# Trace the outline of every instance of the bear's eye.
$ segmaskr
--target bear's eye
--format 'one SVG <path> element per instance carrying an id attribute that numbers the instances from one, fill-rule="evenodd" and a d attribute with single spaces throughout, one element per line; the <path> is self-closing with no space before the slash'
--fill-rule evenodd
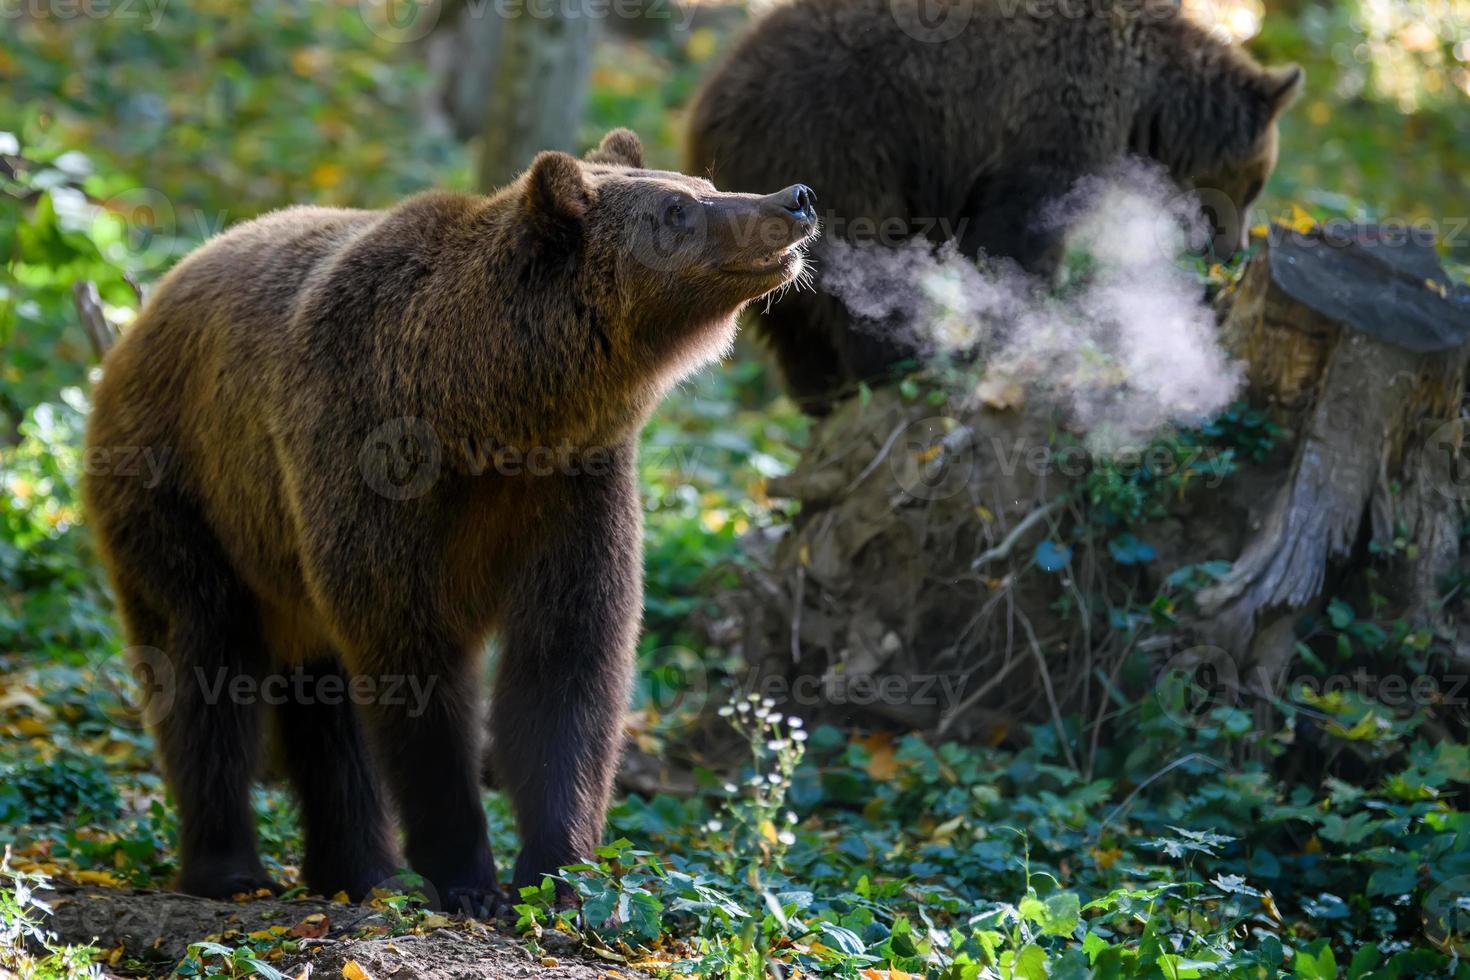
<path id="1" fill-rule="evenodd" d="M 665 206 L 661 218 L 664 227 L 676 231 L 688 231 L 694 221 L 689 202 L 681 199 L 676 199 Z"/>

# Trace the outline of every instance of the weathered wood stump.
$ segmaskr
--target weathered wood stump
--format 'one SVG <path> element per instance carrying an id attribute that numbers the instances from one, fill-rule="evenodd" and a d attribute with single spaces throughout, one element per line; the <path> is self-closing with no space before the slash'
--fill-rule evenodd
<path id="1" fill-rule="evenodd" d="M 750 541 L 753 569 L 730 605 L 751 670 L 748 688 L 808 716 L 992 741 L 1014 735 L 1022 722 L 1095 719 L 1072 750 L 1079 757 L 1095 746 L 1135 642 L 1105 625 L 1134 599 L 1154 595 L 1178 566 L 1214 558 L 1232 561 L 1230 573 L 1200 594 L 1201 610 L 1181 619 L 1178 636 L 1155 635 L 1136 641 L 1161 645 L 1160 657 L 1186 643 L 1216 643 L 1243 664 L 1280 674 L 1295 649 L 1291 618 L 1322 599 L 1325 581 L 1365 558 L 1368 539 L 1400 543 L 1387 573 L 1396 604 L 1450 636 L 1438 592 L 1445 577 L 1463 565 L 1460 534 L 1470 487 L 1470 465 L 1459 457 L 1470 322 L 1470 289 L 1450 283 L 1427 245 L 1383 242 L 1369 228 L 1350 237 L 1319 230 L 1299 235 L 1276 227 L 1236 283 L 1218 298 L 1222 344 L 1245 364 L 1248 400 L 1271 414 L 1286 433 L 1269 458 L 1244 464 L 1218 488 L 1194 490 L 1136 531 L 1144 561 L 1107 563 L 1106 541 L 1072 537 L 1085 508 L 1069 490 L 1092 463 L 1051 417 L 974 384 L 906 398 L 895 388 L 850 401 L 814 426 L 809 446 L 793 473 L 770 484 L 770 495 L 797 503 L 791 522 Z M 1076 550 L 1049 570 L 1047 541 Z M 1090 614 L 1057 616 L 1060 606 Z"/>

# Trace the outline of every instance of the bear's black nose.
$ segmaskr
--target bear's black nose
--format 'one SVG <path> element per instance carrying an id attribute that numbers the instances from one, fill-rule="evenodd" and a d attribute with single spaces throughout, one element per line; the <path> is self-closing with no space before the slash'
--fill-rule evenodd
<path id="1" fill-rule="evenodd" d="M 816 195 L 809 187 L 803 184 L 795 184 L 780 193 L 786 200 L 785 207 L 789 212 L 798 217 L 807 220 L 812 220 L 816 217 L 814 207 L 816 200 Z"/>

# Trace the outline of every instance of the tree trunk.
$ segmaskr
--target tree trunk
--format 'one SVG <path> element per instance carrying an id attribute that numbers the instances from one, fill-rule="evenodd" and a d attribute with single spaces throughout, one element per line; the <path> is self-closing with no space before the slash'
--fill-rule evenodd
<path id="1" fill-rule="evenodd" d="M 508 182 L 531 162 L 536 153 L 546 149 L 575 150 L 586 96 L 596 21 L 583 11 L 572 16 L 544 16 L 544 5 L 533 1 L 501 24 L 499 47 L 482 119 L 478 179 L 481 190 L 490 191 Z"/>

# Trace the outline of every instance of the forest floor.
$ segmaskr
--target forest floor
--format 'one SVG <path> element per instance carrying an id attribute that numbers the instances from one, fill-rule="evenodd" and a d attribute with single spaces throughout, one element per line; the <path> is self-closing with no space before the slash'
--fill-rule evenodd
<path id="1" fill-rule="evenodd" d="M 241 969 L 263 974 L 262 963 L 289 978 L 342 977 L 351 980 L 547 977 L 571 980 L 612 980 L 649 975 L 607 949 L 602 960 L 576 938 L 549 930 L 536 941 L 499 930 L 496 923 L 438 915 L 407 917 L 382 903 L 360 905 L 311 899 L 254 898 L 231 902 L 203 899 L 167 891 L 96 886 L 60 880 L 35 896 L 55 911 L 48 924 L 63 942 L 100 948 L 106 975 L 154 975 L 176 971 L 187 976 L 190 962 L 198 962 L 206 975 L 234 976 Z M 210 955 L 205 941 L 230 952 Z"/>

